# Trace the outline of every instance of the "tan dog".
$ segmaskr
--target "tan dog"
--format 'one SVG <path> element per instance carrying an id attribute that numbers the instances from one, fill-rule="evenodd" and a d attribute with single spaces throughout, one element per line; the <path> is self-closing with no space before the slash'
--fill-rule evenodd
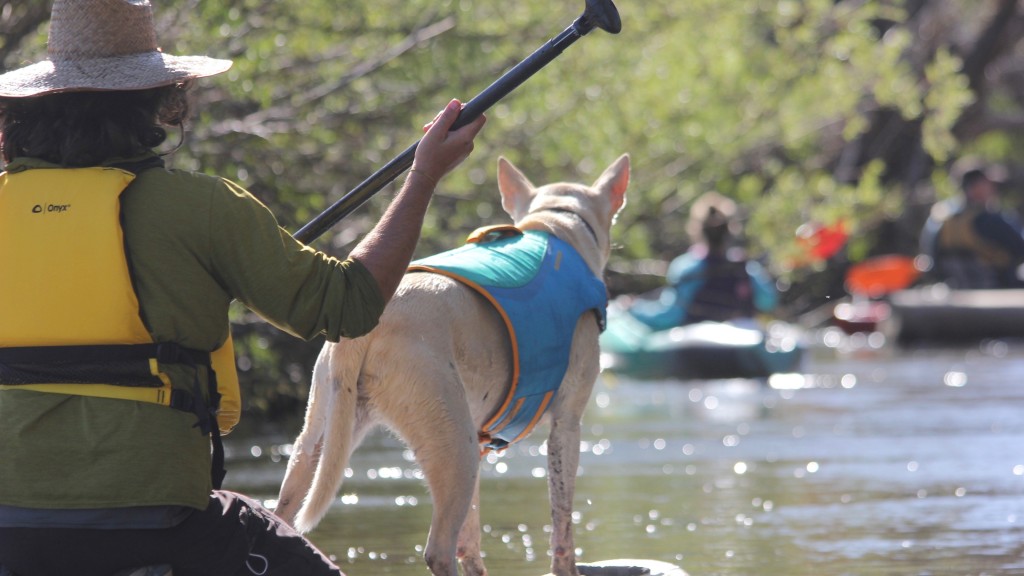
<path id="1" fill-rule="evenodd" d="M 480 433 L 484 425 L 502 408 L 513 378 L 510 336 L 496 308 L 468 286 L 438 273 L 409 272 L 375 330 L 363 337 L 325 345 L 317 361 L 303 430 L 296 441 L 280 493 L 277 514 L 302 531 L 309 531 L 321 520 L 339 490 L 350 455 L 372 427 L 382 424 L 396 432 L 413 451 L 432 494 L 433 514 L 424 558 L 434 576 L 458 576 L 457 557 L 466 575 L 486 575 L 480 551 L 479 491 Z M 522 231 L 545 231 L 575 247 L 589 271 L 601 279 L 610 251 L 610 226 L 624 202 L 629 176 L 629 156 L 624 154 L 605 170 L 592 187 L 561 182 L 536 189 L 523 174 L 503 157 L 498 162 L 498 181 L 504 209 Z M 554 400 L 549 404 L 548 479 L 552 518 L 552 572 L 559 576 L 577 576 L 571 518 L 580 439 L 581 418 L 599 372 L 599 325 L 592 312 L 576 320 L 567 370 Z"/>

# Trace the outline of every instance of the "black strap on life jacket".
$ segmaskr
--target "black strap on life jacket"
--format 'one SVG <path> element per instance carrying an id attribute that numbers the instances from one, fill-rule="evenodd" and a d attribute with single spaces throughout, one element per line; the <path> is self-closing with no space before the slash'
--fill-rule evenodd
<path id="1" fill-rule="evenodd" d="M 220 395 L 217 388 L 216 374 L 211 367 L 210 352 L 183 347 L 175 343 L 156 343 L 150 344 L 13 347 L 0 348 L 0 384 L 9 385 L 59 383 L 98 383 L 125 386 L 159 387 L 163 382 L 151 373 L 148 360 L 155 358 L 159 364 L 175 364 L 191 366 L 195 369 L 193 390 L 172 389 L 169 404 L 171 408 L 195 414 L 198 418 L 196 425 L 204 435 L 209 435 L 212 443 L 211 477 L 214 487 L 219 489 L 226 474 L 223 444 L 216 418 L 220 403 Z M 199 370 L 206 369 L 208 384 L 206 394 L 200 389 Z"/>

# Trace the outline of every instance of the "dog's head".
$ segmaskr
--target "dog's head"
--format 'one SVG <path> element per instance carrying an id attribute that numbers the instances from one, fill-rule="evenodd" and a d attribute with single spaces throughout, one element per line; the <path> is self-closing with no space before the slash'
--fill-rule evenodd
<path id="1" fill-rule="evenodd" d="M 535 187 L 523 173 L 503 157 L 498 160 L 498 181 L 503 208 L 512 218 L 516 226 L 523 230 L 539 230 L 548 232 L 574 246 L 594 273 L 600 277 L 610 254 L 610 230 L 616 216 L 625 203 L 625 193 L 629 182 L 630 162 L 628 154 L 624 154 L 609 166 L 591 186 L 562 182 Z"/>

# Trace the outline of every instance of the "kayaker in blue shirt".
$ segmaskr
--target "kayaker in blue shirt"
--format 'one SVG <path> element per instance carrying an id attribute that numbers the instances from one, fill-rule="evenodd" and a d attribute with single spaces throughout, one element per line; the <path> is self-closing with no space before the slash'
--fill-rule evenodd
<path id="1" fill-rule="evenodd" d="M 703 321 L 734 321 L 754 318 L 759 313 L 768 313 L 776 309 L 778 298 L 773 279 L 759 262 L 747 259 L 743 249 L 733 244 L 740 231 L 735 202 L 715 192 L 709 192 L 697 199 L 691 209 L 688 229 L 695 242 L 689 249 L 670 263 L 666 275 L 667 289 L 663 290 L 657 301 L 638 301 L 629 309 L 633 316 L 656 330 Z"/>

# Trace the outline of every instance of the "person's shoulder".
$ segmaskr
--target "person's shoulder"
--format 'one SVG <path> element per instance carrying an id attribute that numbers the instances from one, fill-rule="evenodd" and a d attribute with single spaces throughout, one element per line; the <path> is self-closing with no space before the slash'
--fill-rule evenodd
<path id="1" fill-rule="evenodd" d="M 242 196 L 247 194 L 242 187 L 224 178 L 204 173 L 179 169 L 152 169 L 139 174 L 138 183 L 145 188 L 164 193 L 172 193 L 182 198 L 188 196 L 198 199 L 213 196 Z"/>
<path id="2" fill-rule="evenodd" d="M 681 280 L 697 274 L 701 270 L 706 266 L 706 255 L 697 250 L 690 250 L 678 256 L 670 262 L 666 275 L 670 283 L 676 283 Z"/>
<path id="3" fill-rule="evenodd" d="M 705 259 L 704 255 L 699 255 L 689 251 L 678 256 L 671 261 L 670 267 L 677 268 L 688 268 L 702 263 Z"/>
<path id="4" fill-rule="evenodd" d="M 160 181 L 178 183 L 192 186 L 205 187 L 223 187 L 223 184 L 226 180 L 220 177 L 200 172 L 171 168 L 165 169 L 156 169 L 144 172 L 142 176 L 150 177 Z"/>
<path id="5" fill-rule="evenodd" d="M 975 228 L 984 229 L 1004 229 L 1014 231 L 1019 231 L 1019 225 L 1005 214 L 1001 212 L 988 211 L 984 211 L 977 215 L 974 220 Z"/>

